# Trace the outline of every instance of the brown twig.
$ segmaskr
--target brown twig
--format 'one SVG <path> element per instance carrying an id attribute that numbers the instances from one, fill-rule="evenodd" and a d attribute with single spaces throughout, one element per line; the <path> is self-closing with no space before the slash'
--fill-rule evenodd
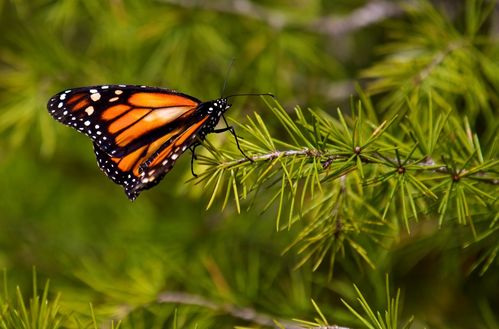
<path id="1" fill-rule="evenodd" d="M 390 1 L 372 1 L 342 17 L 338 16 L 333 16 L 321 18 L 310 24 L 308 29 L 329 36 L 336 36 L 350 33 L 392 17 L 398 16 L 403 14 L 403 8 L 398 3 Z"/>
<path id="2" fill-rule="evenodd" d="M 296 324 L 296 323 L 288 320 L 278 319 L 269 315 L 258 312 L 253 309 L 245 307 L 238 307 L 234 305 L 225 303 L 219 303 L 209 300 L 204 297 L 197 295 L 181 292 L 164 292 L 159 295 L 157 299 L 158 303 L 169 303 L 187 305 L 195 305 L 231 315 L 235 318 L 265 326 L 277 328 L 296 329 L 303 329 L 304 327 Z M 333 326 L 309 328 L 312 329 L 350 329 L 345 327 Z"/>
<path id="3" fill-rule="evenodd" d="M 331 37 L 354 32 L 360 29 L 379 22 L 389 18 L 403 14 L 404 10 L 400 4 L 395 2 L 383 0 L 374 0 L 344 16 L 335 15 L 322 17 L 307 23 L 302 23 L 295 20 L 278 11 L 269 9 L 247 0 L 221 1 L 211 1 L 201 3 L 195 0 L 161 0 L 164 2 L 181 7 L 188 8 L 196 8 L 223 13 L 241 16 L 260 21 L 275 29 L 281 29 L 292 26 L 301 28 L 307 31 L 322 34 Z M 413 1 L 408 0 L 404 3 L 412 3 Z"/>
<path id="4" fill-rule="evenodd" d="M 221 162 L 219 165 L 226 168 L 234 167 L 247 162 L 259 162 L 288 157 L 305 157 L 323 159 L 322 164 L 324 169 L 326 169 L 335 161 L 342 160 L 346 160 L 350 157 L 340 154 L 333 154 L 315 149 L 306 148 L 301 150 L 272 151 L 272 152 L 251 156 L 247 158 L 241 158 L 233 160 Z M 427 158 L 425 161 L 417 163 L 419 168 L 416 170 L 425 170 L 447 174 L 453 174 L 452 169 L 445 164 L 437 164 L 432 158 Z M 478 179 L 482 182 L 494 185 L 499 185 L 499 180 L 494 177 L 488 177 L 484 176 L 484 172 L 477 172 L 466 177 Z M 371 155 L 381 160 L 388 161 L 392 163 L 396 163 L 396 159 L 389 159 L 374 151 Z M 362 155 L 360 160 L 365 163 L 370 163 Z"/>

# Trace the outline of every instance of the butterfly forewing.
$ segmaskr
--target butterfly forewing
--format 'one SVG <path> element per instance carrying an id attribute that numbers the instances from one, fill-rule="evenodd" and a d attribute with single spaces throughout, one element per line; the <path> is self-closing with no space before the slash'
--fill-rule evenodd
<path id="1" fill-rule="evenodd" d="M 98 164 L 102 171 L 116 183 L 122 185 L 130 199 L 135 199 L 141 191 L 156 185 L 173 166 L 177 158 L 193 144 L 201 140 L 214 129 L 224 111 L 229 107 L 225 99 L 221 99 L 204 103 L 193 97 L 171 90 L 144 86 L 108 85 L 70 89 L 62 92 L 51 98 L 48 104 L 49 113 L 57 120 L 87 135 L 93 142 Z"/>
<path id="2" fill-rule="evenodd" d="M 164 126 L 184 116 L 189 116 L 201 102 L 195 98 L 171 90 L 141 86 L 111 85 L 70 89 L 55 95 L 48 103 L 49 113 L 57 120 L 80 131 L 92 139 L 105 152 L 113 152 L 117 155 L 122 155 L 147 143 L 157 137 L 157 129 L 164 133 Z"/>

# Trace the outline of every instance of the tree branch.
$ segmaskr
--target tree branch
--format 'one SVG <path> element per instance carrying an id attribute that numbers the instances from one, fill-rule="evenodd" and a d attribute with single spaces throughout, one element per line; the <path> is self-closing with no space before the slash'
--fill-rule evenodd
<path id="1" fill-rule="evenodd" d="M 201 296 L 182 292 L 163 292 L 157 297 L 157 302 L 162 303 L 170 303 L 186 305 L 194 305 L 225 313 L 239 319 L 265 326 L 280 328 L 283 326 L 287 329 L 303 329 L 304 327 L 300 326 L 289 320 L 277 319 L 269 315 L 257 312 L 253 309 L 245 307 L 238 307 L 234 305 L 223 303 L 217 303 Z M 350 329 L 345 327 L 333 326 L 309 328 L 312 329 Z M 279 326 L 275 323 L 279 323 L 281 326 Z"/>
<path id="2" fill-rule="evenodd" d="M 220 165 L 226 168 L 228 168 L 249 162 L 258 162 L 287 157 L 303 156 L 311 158 L 326 158 L 321 162 L 324 169 L 328 168 L 335 160 L 346 160 L 350 157 L 342 154 L 333 154 L 315 149 L 305 148 L 301 150 L 292 150 L 278 151 L 278 150 L 268 153 L 250 156 L 247 158 L 241 158 L 233 160 L 221 162 Z M 447 174 L 453 174 L 453 170 L 443 163 L 442 164 L 436 163 L 432 158 L 428 158 L 421 162 L 417 163 L 421 170 L 425 170 Z M 479 179 L 482 182 L 494 185 L 499 185 L 499 179 L 492 177 L 485 177 L 483 172 L 477 172 L 467 177 Z M 383 161 L 389 160 L 393 164 L 397 163 L 397 159 L 388 159 L 382 156 L 378 152 L 373 152 L 370 156 Z M 367 160 L 360 153 L 359 155 L 363 163 L 373 163 Z M 462 169 L 457 171 L 465 175 L 466 169 Z M 403 158 L 400 162 L 405 162 Z M 407 163 L 409 165 L 415 163 Z"/>
<path id="3" fill-rule="evenodd" d="M 269 160 L 273 160 L 277 158 L 299 156 L 303 156 L 314 157 L 319 158 L 325 155 L 324 153 L 318 150 L 314 149 L 304 149 L 302 150 L 295 150 L 279 151 L 277 150 L 269 153 L 251 156 L 247 158 L 242 158 L 222 163 L 223 164 L 229 167 L 243 163 L 248 162 L 256 162 Z"/>
<path id="4" fill-rule="evenodd" d="M 353 11 L 348 16 L 326 16 L 307 23 L 301 23 L 277 11 L 267 9 L 248 0 L 241 0 L 217 2 L 213 1 L 200 3 L 195 0 L 161 0 L 164 2 L 184 8 L 200 8 L 206 10 L 241 16 L 260 21 L 275 29 L 279 30 L 291 26 L 296 27 L 300 27 L 308 31 L 325 35 L 331 37 L 354 32 L 360 29 L 379 22 L 391 17 L 398 16 L 402 14 L 404 10 L 400 4 L 389 1 L 381 0 L 374 0 L 359 8 Z M 409 0 L 404 3 L 413 3 L 413 1 Z"/>
<path id="5" fill-rule="evenodd" d="M 366 3 L 368 4 L 353 11 L 347 16 L 332 16 L 321 18 L 309 25 L 308 30 L 314 31 L 331 37 L 351 33 L 368 26 L 392 17 L 398 16 L 402 14 L 403 10 L 400 4 L 390 1 L 377 0 Z M 412 1 L 405 1 L 408 3 L 412 3 Z"/>

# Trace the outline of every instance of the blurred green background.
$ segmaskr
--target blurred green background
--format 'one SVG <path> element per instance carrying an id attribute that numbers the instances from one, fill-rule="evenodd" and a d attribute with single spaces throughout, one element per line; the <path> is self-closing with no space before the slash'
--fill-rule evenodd
<path id="1" fill-rule="evenodd" d="M 220 305 L 227 304 L 250 308 L 277 319 L 312 319 L 318 315 L 310 299 L 315 300 L 332 324 L 358 326 L 339 299 L 353 300 L 355 282 L 374 305 L 383 305 L 385 274 L 389 273 L 396 287 L 404 288 L 404 316 L 415 314 L 419 327 L 492 328 L 498 312 L 496 276 L 454 274 L 461 251 L 458 246 L 445 245 L 445 232 L 434 233 L 431 247 L 424 240 L 394 249 L 392 259 L 375 270 L 344 259 L 332 281 L 326 267 L 313 272 L 308 263 L 297 269 L 298 256 L 281 252 L 295 237 L 295 231 L 275 232 L 275 213 L 254 208 L 239 214 L 231 202 L 221 211 L 222 199 L 206 211 L 210 194 L 189 180 L 189 155 L 184 156 L 158 186 L 142 194 L 134 203 L 128 201 L 120 186 L 115 185 L 98 170 L 89 139 L 54 121 L 46 111 L 46 102 L 55 93 L 71 87 L 101 84 L 141 84 L 176 89 L 203 100 L 216 99 L 227 79 L 227 93 L 273 92 L 287 109 L 299 104 L 333 113 L 338 106 L 348 112 L 356 83 L 363 85 L 368 81 L 359 79 L 362 70 L 372 67 L 388 53 L 382 46 L 399 30 L 393 23 L 416 24 L 408 19 L 400 2 L 357 0 L 187 1 L 77 0 L 0 0 L 0 255 L 0 268 L 6 268 L 9 288 L 19 284 L 26 293 L 30 292 L 32 269 L 35 265 L 40 282 L 51 279 L 51 294 L 61 293 L 62 312 L 68 314 L 67 326 L 76 327 L 76 317 L 86 328 L 92 302 L 100 325 L 109 325 L 111 319 L 123 319 L 123 328 L 187 328 L 219 328 L 258 324 L 233 316 L 227 310 L 157 302 L 160 294 L 185 291 Z M 255 110 L 272 125 L 272 116 L 260 98 L 236 99 L 228 116 L 240 122 Z M 436 1 L 436 7 L 458 22 L 465 14 L 464 1 Z M 436 246 L 451 249 L 444 260 L 438 253 L 429 256 L 424 249 Z M 231 135 L 210 136 L 222 145 Z M 465 309 L 470 310 L 469 323 L 462 317 Z M 229 76 L 225 73 L 234 58 Z"/>

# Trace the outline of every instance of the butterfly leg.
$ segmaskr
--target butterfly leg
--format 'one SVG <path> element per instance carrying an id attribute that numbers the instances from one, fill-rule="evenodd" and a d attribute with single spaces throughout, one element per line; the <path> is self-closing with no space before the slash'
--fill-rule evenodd
<path id="1" fill-rule="evenodd" d="M 254 162 L 254 160 L 250 157 L 245 154 L 241 148 L 239 144 L 237 134 L 236 134 L 233 126 L 229 126 L 224 116 L 222 114 L 222 117 L 226 125 L 226 127 L 225 128 L 215 129 L 212 131 L 215 133 L 221 133 L 226 131 L 230 131 L 233 136 L 234 136 L 238 150 L 240 151 L 243 156 L 251 162 Z"/>
<path id="2" fill-rule="evenodd" d="M 195 142 L 197 143 L 191 145 L 189 148 L 189 149 L 191 152 L 191 172 L 194 177 L 198 177 L 197 173 L 196 175 L 193 168 L 194 164 L 194 160 L 197 160 L 197 157 L 195 153 L 195 149 L 200 145 L 202 145 L 198 142 Z"/>

